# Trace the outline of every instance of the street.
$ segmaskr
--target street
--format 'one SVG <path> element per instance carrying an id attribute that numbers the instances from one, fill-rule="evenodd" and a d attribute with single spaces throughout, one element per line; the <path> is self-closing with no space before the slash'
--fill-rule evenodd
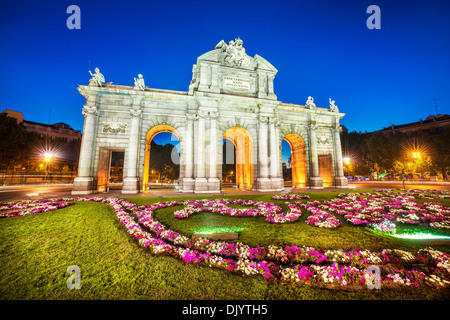
<path id="1" fill-rule="evenodd" d="M 0 186 L 0 201 L 24 200 L 29 199 L 71 197 L 72 184 L 65 184 L 63 185 L 41 185 L 19 186 Z M 207 196 L 210 194 L 182 193 L 174 189 L 152 189 L 151 191 L 143 193 L 122 195 L 121 189 L 115 189 L 105 193 L 98 193 L 87 195 L 91 197 L 103 197 L 107 196 L 116 197 L 163 197 L 186 196 Z M 403 188 L 402 182 L 364 182 L 362 183 L 349 183 L 349 190 L 378 189 L 387 188 L 391 189 Z M 450 190 L 450 184 L 445 185 L 437 183 L 438 184 L 406 184 L 406 189 L 425 189 Z M 235 188 L 223 188 L 220 195 L 241 195 L 244 197 L 251 194 L 265 194 L 260 192 L 236 190 Z M 326 189 L 311 189 L 307 188 L 295 189 L 286 188 L 284 192 L 292 192 L 296 193 L 307 192 L 334 191 L 348 190 L 348 189 L 324 188 Z M 219 195 L 216 193 L 210 195 Z M 271 194 L 272 192 L 266 192 Z"/>

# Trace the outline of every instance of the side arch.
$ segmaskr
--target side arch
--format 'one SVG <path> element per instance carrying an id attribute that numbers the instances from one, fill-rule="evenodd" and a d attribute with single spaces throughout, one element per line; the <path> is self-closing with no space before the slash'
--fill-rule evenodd
<path id="1" fill-rule="evenodd" d="M 305 187 L 307 182 L 307 166 L 306 145 L 302 137 L 295 133 L 290 133 L 285 135 L 283 139 L 287 141 L 291 149 L 291 155 L 292 177 L 292 183 L 293 187 Z"/>
<path id="2" fill-rule="evenodd" d="M 179 140 L 181 145 L 181 137 L 178 131 L 173 127 L 169 125 L 165 124 L 161 124 L 153 127 L 147 132 L 145 139 L 144 163 L 142 191 L 147 191 L 148 179 L 149 172 L 150 156 L 150 150 L 151 142 L 156 135 L 163 132 L 168 132 L 174 134 Z"/>
<path id="3" fill-rule="evenodd" d="M 241 127 L 231 127 L 225 131 L 223 135 L 223 139 L 227 139 L 234 143 L 236 154 L 236 187 L 240 189 L 252 190 L 254 178 L 254 156 L 253 139 L 249 131 Z"/>

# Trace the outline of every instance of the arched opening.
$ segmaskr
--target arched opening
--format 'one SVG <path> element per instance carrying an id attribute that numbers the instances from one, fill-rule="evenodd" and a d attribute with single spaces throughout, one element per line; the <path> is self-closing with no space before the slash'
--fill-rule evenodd
<path id="1" fill-rule="evenodd" d="M 253 140 L 250 134 L 246 129 L 239 127 L 232 127 L 225 131 L 223 138 L 225 149 L 224 161 L 222 167 L 222 178 L 224 178 L 224 174 L 231 174 L 232 181 L 236 182 L 236 188 L 248 190 L 251 190 L 253 186 L 254 174 Z M 234 171 L 232 174 L 231 172 L 234 163 Z"/>
<path id="2" fill-rule="evenodd" d="M 180 135 L 174 128 L 168 125 L 157 125 L 148 131 L 145 142 L 144 170 L 143 175 L 143 183 L 142 187 L 144 192 L 149 190 L 152 186 L 159 187 L 166 185 L 175 184 L 179 181 L 179 177 L 180 163 L 179 159 L 180 151 Z"/>
<path id="3" fill-rule="evenodd" d="M 305 187 L 307 182 L 307 173 L 306 150 L 306 146 L 304 141 L 299 134 L 291 133 L 285 136 L 282 144 L 283 174 L 283 178 L 287 181 L 292 181 L 292 187 L 296 188 L 301 187 Z"/>

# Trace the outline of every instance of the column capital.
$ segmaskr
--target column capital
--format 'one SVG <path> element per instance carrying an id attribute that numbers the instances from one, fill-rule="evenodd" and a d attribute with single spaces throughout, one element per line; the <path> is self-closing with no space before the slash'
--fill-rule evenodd
<path id="1" fill-rule="evenodd" d="M 142 116 L 142 112 L 140 106 L 134 105 L 136 106 L 131 107 L 129 111 L 132 118 L 136 117 L 139 118 Z"/>
<path id="2" fill-rule="evenodd" d="M 205 111 L 198 110 L 197 113 L 197 119 L 204 119 L 208 118 L 209 114 L 209 112 Z"/>
<path id="3" fill-rule="evenodd" d="M 337 123 L 333 125 L 330 129 L 333 133 L 338 133 L 342 132 L 342 126 L 341 128 L 340 124 Z"/>
<path id="4" fill-rule="evenodd" d="M 259 123 L 268 124 L 269 122 L 269 117 L 265 116 L 258 116 L 258 121 Z"/>
<path id="5" fill-rule="evenodd" d="M 220 115 L 219 112 L 217 112 L 211 111 L 213 112 L 209 112 L 209 117 L 212 119 L 218 119 Z"/>
<path id="6" fill-rule="evenodd" d="M 191 121 L 196 120 L 197 118 L 197 114 L 190 114 L 188 113 L 184 116 L 186 116 L 186 120 Z"/>
<path id="7" fill-rule="evenodd" d="M 317 124 L 312 122 L 309 124 L 309 129 L 312 131 L 316 131 L 318 128 Z"/>
<path id="8" fill-rule="evenodd" d="M 90 106 L 86 104 L 83 108 L 82 110 L 82 114 L 86 117 L 88 115 L 97 115 L 98 113 L 97 107 L 95 106 Z"/>

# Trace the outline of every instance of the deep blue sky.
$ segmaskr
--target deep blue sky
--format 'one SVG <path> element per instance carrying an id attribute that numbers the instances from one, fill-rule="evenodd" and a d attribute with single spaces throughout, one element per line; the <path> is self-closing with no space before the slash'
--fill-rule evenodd
<path id="1" fill-rule="evenodd" d="M 248 55 L 262 55 L 279 70 L 274 85 L 279 101 L 304 104 L 309 95 L 313 96 L 317 105 L 328 108 L 328 97 L 334 99 L 341 112 L 347 113 L 341 122 L 351 131 L 374 131 L 391 125 L 416 121 L 435 113 L 434 99 L 437 99 L 439 113 L 450 113 L 450 1 L 377 1 L 172 1 L 19 1 L 1 0 L 0 7 L 0 110 L 9 109 L 21 111 L 26 120 L 48 123 L 51 108 L 51 123 L 64 122 L 81 131 L 83 124 L 81 110 L 85 100 L 76 89 L 78 84 L 87 84 L 90 77 L 88 70 L 98 66 L 107 79 L 117 84 L 133 85 L 133 77 L 142 72 L 148 87 L 187 91 L 191 76 L 192 67 L 198 56 L 212 49 L 222 38 L 227 42 L 239 36 L 243 41 Z M 81 30 L 69 30 L 66 26 L 67 6 L 77 4 L 81 10 Z M 377 4 L 381 10 L 381 30 L 369 30 L 366 26 L 367 6 Z"/>

